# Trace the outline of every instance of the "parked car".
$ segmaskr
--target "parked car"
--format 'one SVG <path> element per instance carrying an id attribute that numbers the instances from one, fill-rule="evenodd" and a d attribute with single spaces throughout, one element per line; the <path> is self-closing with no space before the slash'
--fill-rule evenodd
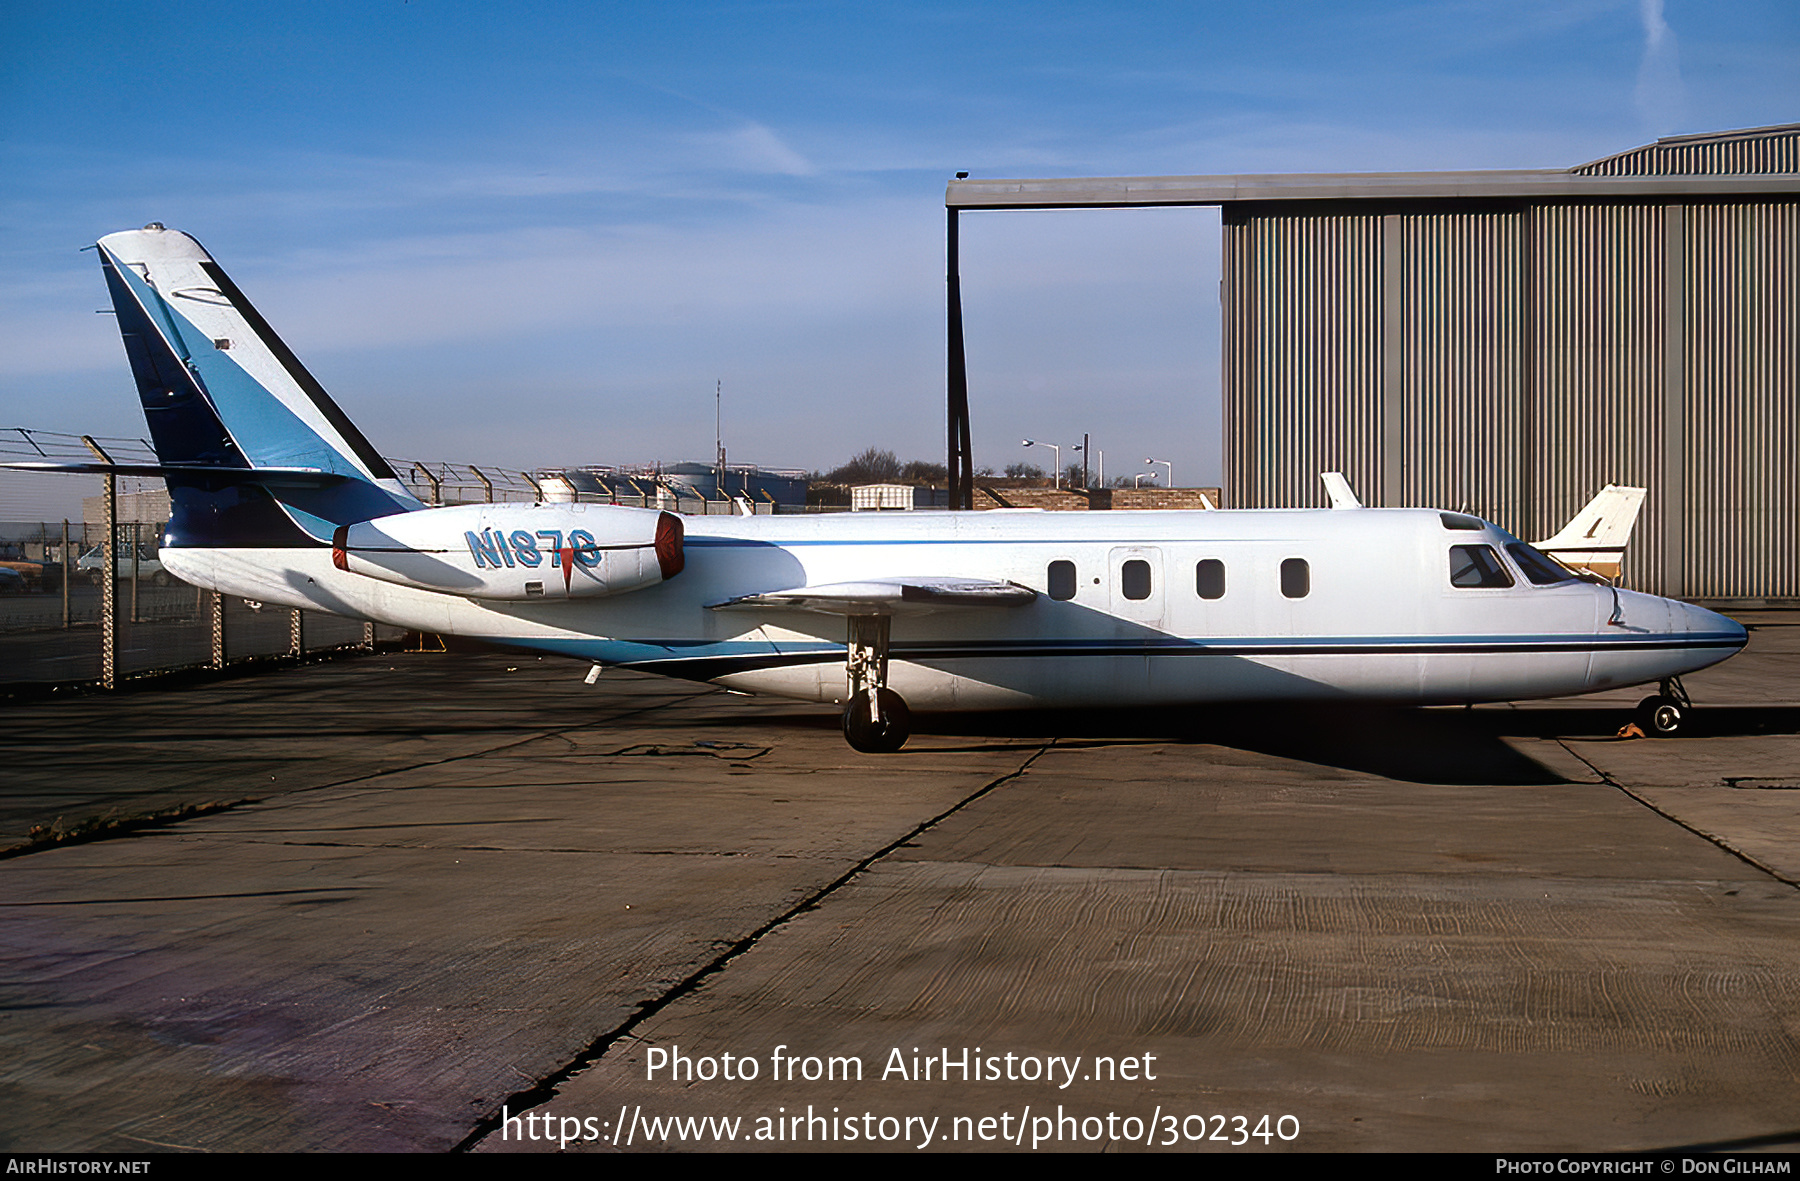
<path id="1" fill-rule="evenodd" d="M 23 585 L 19 588 L 14 588 L 10 579 L 5 580 L 5 585 L 1 589 L 11 590 L 18 589 L 28 592 L 46 589 L 46 569 L 43 564 L 15 558 L 0 559 L 0 569 L 18 577 Z"/>
<path id="2" fill-rule="evenodd" d="M 23 545 L 19 541 L 0 543 L 0 569 L 7 569 L 19 575 L 23 580 L 24 592 L 36 592 L 60 588 L 61 568 L 56 564 L 30 560 Z M 17 590 L 8 578 L 3 589 L 13 593 Z"/>
<path id="3" fill-rule="evenodd" d="M 0 593 L 9 594 L 25 594 L 28 588 L 26 578 L 17 570 L 12 568 L 13 563 L 0 563 Z"/>
<path id="4" fill-rule="evenodd" d="M 150 546 L 140 546 L 138 550 L 137 576 L 140 582 L 150 582 L 158 586 L 167 585 L 174 581 L 171 575 L 165 570 Z M 75 569 L 86 574 L 96 586 L 101 583 L 104 560 L 101 546 L 95 546 L 78 559 Z M 133 564 L 129 546 L 121 546 L 115 565 L 116 577 L 129 580 L 133 574 Z"/>

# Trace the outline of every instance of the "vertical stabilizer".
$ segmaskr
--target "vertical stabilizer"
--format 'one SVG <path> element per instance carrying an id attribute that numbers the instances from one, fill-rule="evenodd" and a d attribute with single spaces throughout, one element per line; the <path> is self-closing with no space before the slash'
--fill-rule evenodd
<path id="1" fill-rule="evenodd" d="M 1646 494 L 1645 488 L 1608 484 L 1552 538 L 1533 543 L 1537 548 L 1578 573 L 1589 573 L 1610 581 L 1619 579 L 1626 548 Z"/>
<path id="2" fill-rule="evenodd" d="M 1351 509 L 1364 507 L 1347 480 L 1339 471 L 1321 472 L 1320 477 L 1329 497 L 1331 509 Z"/>
<path id="3" fill-rule="evenodd" d="M 238 475 L 216 480 L 189 470 L 167 476 L 175 508 L 166 545 L 326 545 L 335 526 L 416 508 L 418 501 L 196 240 L 153 223 L 144 229 L 111 234 L 98 242 L 100 258 L 157 456 L 163 464 L 221 468 Z M 242 472 L 261 468 L 302 469 L 339 479 L 309 487 L 288 483 L 275 491 L 243 478 Z"/>

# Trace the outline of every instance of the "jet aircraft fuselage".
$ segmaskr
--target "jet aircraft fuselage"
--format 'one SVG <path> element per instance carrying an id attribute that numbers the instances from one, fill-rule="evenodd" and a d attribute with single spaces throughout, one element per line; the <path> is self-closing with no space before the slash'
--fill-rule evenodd
<path id="1" fill-rule="evenodd" d="M 1161 512 L 916 512 L 693 518 L 616 505 L 553 503 L 429 507 L 418 501 L 196 241 L 157 225 L 102 238 L 99 252 L 159 461 L 140 470 L 166 478 L 174 507 L 160 556 L 170 573 L 221 593 L 809 700 L 843 702 L 846 735 L 859 750 L 895 750 L 906 737 L 909 711 L 1337 699 L 1405 703 L 1471 702 L 1557 696 L 1661 680 L 1672 709 L 1675 677 L 1726 658 L 1745 643 L 1744 628 L 1702 608 L 1584 580 L 1482 519 L 1434 510 L 1360 508 L 1340 477 L 1329 510 Z"/>
<path id="2" fill-rule="evenodd" d="M 894 587 L 923 576 L 1008 583 L 1037 593 L 1025 602 L 994 606 L 871 601 L 866 612 L 892 616 L 888 685 L 915 708 L 938 710 L 1338 699 L 1437 704 L 1558 696 L 1659 680 L 1713 664 L 1742 646 L 1740 626 L 1703 608 L 1574 578 L 1494 526 L 1459 513 L 1361 508 L 1344 510 L 1062 513 L 998 511 L 687 518 L 681 574 L 643 589 L 602 598 L 527 597 L 528 584 L 560 582 L 559 551 L 545 543 L 528 566 L 518 546 L 511 566 L 466 553 L 457 556 L 519 586 L 516 600 L 480 599 L 396 584 L 335 568 L 327 549 L 164 549 L 164 563 L 181 578 L 248 598 L 375 619 L 427 632 L 472 637 L 766 693 L 820 701 L 845 701 L 845 617 L 858 611 L 834 602 L 828 612 L 793 598 L 731 604 L 800 588 L 861 583 Z M 614 505 L 470 505 L 458 512 L 493 524 L 446 535 L 468 548 L 467 533 L 532 536 L 585 520 L 599 536 Z"/>

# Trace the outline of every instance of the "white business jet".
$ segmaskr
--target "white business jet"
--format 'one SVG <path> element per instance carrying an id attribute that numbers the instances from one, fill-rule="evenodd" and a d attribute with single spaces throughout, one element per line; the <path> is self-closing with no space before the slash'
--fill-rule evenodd
<path id="1" fill-rule="evenodd" d="M 1327 510 L 1052 513 L 1025 511 L 680 518 L 665 512 L 599 504 L 553 503 L 428 507 L 419 502 L 195 240 L 155 225 L 102 238 L 98 249 L 159 462 L 110 471 L 163 476 L 174 504 L 160 556 L 170 573 L 221 593 L 806 700 L 842 703 L 845 737 L 858 751 L 896 751 L 909 735 L 909 711 L 1313 701 L 1456 703 L 1550 697 L 1660 681 L 1663 690 L 1641 706 L 1648 729 L 1677 730 L 1687 701 L 1676 678 L 1729 657 L 1746 642 L 1739 624 L 1691 605 L 1586 581 L 1490 523 L 1458 512 L 1361 508 L 1344 484 Z"/>

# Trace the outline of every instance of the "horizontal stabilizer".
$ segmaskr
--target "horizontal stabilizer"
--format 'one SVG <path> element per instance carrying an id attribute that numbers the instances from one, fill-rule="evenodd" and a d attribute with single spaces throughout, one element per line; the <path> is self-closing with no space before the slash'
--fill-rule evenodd
<path id="1" fill-rule="evenodd" d="M 991 607 L 1014 607 L 1029 604 L 1037 598 L 1037 591 L 1008 581 L 947 577 L 921 577 L 867 580 L 819 585 L 738 597 L 708 606 L 713 609 L 750 610 L 784 609 L 845 616 L 923 614 L 946 608 Z"/>
<path id="2" fill-rule="evenodd" d="M 0 464 L 0 468 L 32 472 L 70 474 L 111 474 L 121 476 L 166 477 L 170 475 L 195 476 L 223 483 L 252 483 L 283 487 L 321 487 L 342 483 L 352 478 L 338 473 L 315 468 L 231 468 L 208 465 L 82 462 L 78 463 L 60 463 L 44 461 L 21 461 Z"/>

